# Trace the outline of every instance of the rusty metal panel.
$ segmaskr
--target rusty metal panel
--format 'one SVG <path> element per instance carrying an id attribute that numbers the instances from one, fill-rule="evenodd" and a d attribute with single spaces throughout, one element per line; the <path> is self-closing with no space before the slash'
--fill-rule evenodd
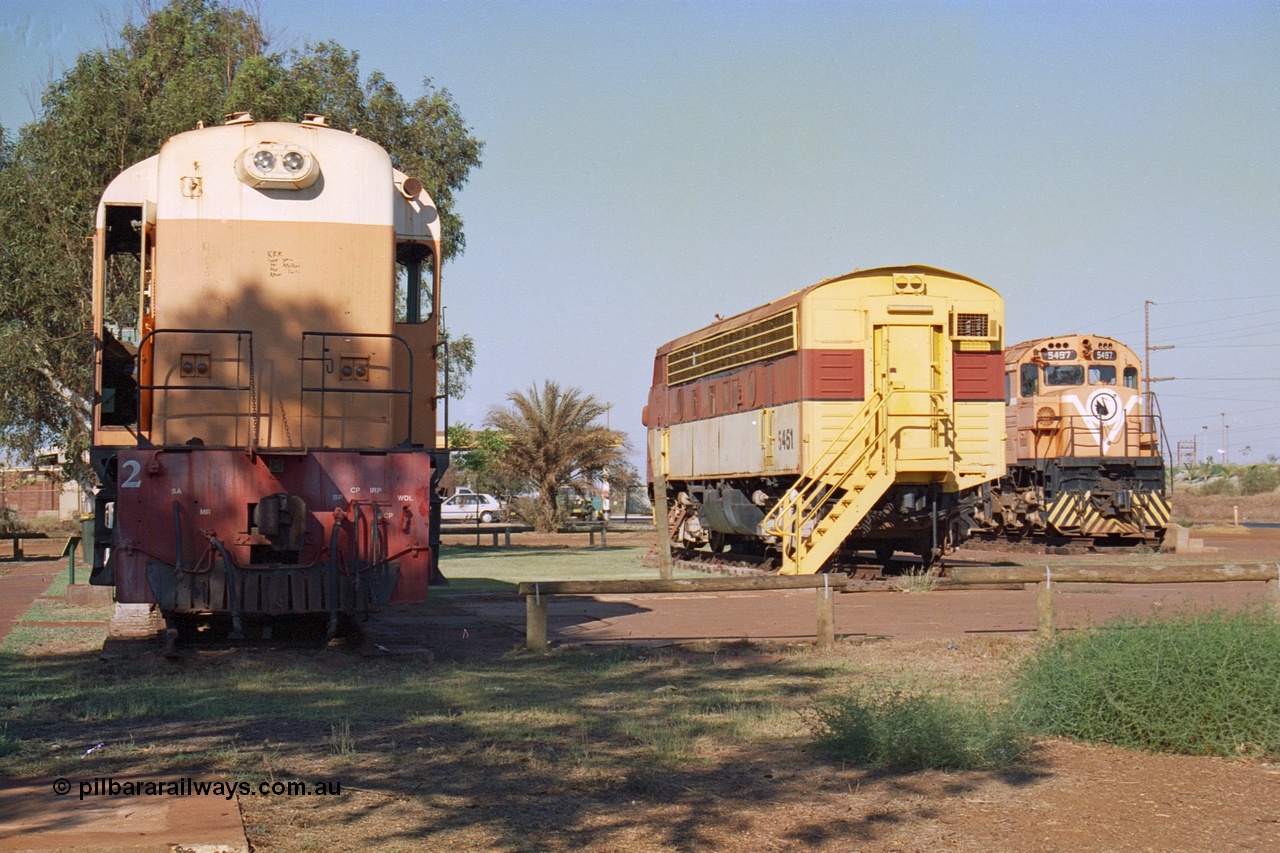
<path id="1" fill-rule="evenodd" d="M 429 531 L 431 460 L 425 451 L 374 453 L 333 451 L 294 456 L 252 457 L 240 451 L 194 448 L 182 450 L 122 449 L 118 460 L 119 486 L 115 517 L 117 601 L 142 603 L 153 600 L 147 577 L 148 563 L 158 563 L 193 579 L 182 583 L 189 606 L 198 609 L 204 598 L 215 611 L 226 596 L 220 558 L 207 536 L 215 536 L 247 577 L 266 577 L 272 572 L 316 565 L 327 561 L 331 534 L 337 523 L 339 561 L 352 568 L 378 560 L 398 562 L 400 583 L 393 600 L 424 601 L 429 577 Z M 303 547 L 291 565 L 255 564 L 254 547 L 264 538 L 253 531 L 252 507 L 264 497 L 285 493 L 301 498 L 307 509 Z M 290 598 L 286 588 L 251 580 L 238 591 L 248 607 L 272 609 L 274 600 Z M 180 550 L 182 566 L 175 567 Z M 315 598 L 309 589 L 304 597 Z"/>

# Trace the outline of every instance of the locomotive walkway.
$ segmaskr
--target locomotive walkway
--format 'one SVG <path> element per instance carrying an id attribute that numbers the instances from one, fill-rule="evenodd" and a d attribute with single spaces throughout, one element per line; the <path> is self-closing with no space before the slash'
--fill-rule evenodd
<path id="1" fill-rule="evenodd" d="M 93 768 L 86 767 L 83 779 L 72 779 L 69 794 L 55 794 L 54 778 L 0 779 L 0 853 L 15 851 L 59 851 L 63 853 L 170 853 L 174 848 L 222 853 L 248 853 L 249 848 L 241 821 L 238 800 L 228 801 L 219 796 L 78 797 L 80 782 L 92 782 Z M 58 575 L 68 570 L 57 555 L 59 543 L 49 540 L 48 547 L 27 549 L 48 554 L 43 559 L 0 560 L 0 643 L 6 638 Z M 163 781 L 167 776 L 149 777 L 149 781 Z M 127 782 L 127 777 L 117 776 L 115 781 Z M 0 672 L 5 663 L 0 657 Z"/>

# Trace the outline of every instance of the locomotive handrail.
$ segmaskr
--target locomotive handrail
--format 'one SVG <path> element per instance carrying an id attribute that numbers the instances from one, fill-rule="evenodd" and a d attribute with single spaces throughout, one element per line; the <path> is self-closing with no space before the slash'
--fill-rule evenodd
<path id="1" fill-rule="evenodd" d="M 299 360 L 301 364 L 318 363 L 322 365 L 320 386 L 310 386 L 305 383 L 305 369 L 300 370 L 301 394 L 320 393 L 320 407 L 319 416 L 322 433 L 326 417 L 325 402 L 327 393 L 356 394 L 372 394 L 408 397 L 407 414 L 407 433 L 399 446 L 406 447 L 411 444 L 413 433 L 414 354 L 411 346 L 402 336 L 392 333 L 362 333 L 323 331 L 303 331 L 301 338 L 301 352 Z M 333 371 L 333 361 L 328 344 L 330 338 L 387 340 L 395 342 L 402 346 L 407 356 L 407 388 L 335 388 L 325 384 L 325 377 Z M 321 356 L 307 356 L 307 342 L 309 338 L 320 338 Z M 389 373 L 394 377 L 394 367 L 388 364 Z"/>
<path id="2" fill-rule="evenodd" d="M 765 531 L 784 539 L 792 540 L 791 551 L 796 566 L 800 564 L 805 539 L 819 524 L 819 514 L 828 497 L 840 488 L 847 492 L 849 481 L 865 468 L 869 459 L 881 455 L 884 469 L 892 471 L 897 465 L 895 441 L 890 438 L 890 418 L 907 417 L 926 419 L 931 423 L 930 430 L 949 419 L 950 414 L 936 403 L 947 400 L 947 391 L 939 389 L 894 388 L 887 393 L 878 388 L 800 477 L 793 488 L 769 510 L 761 524 Z M 890 399 L 899 395 L 928 395 L 932 408 L 929 412 L 892 415 L 888 412 Z M 865 437 L 864 447 L 851 460 L 847 452 L 861 437 Z M 843 464 L 843 471 L 832 471 L 838 462 Z"/>
<path id="3" fill-rule="evenodd" d="M 249 393 L 249 411 L 247 417 L 251 420 L 254 431 L 255 445 L 259 415 L 254 385 L 253 334 L 251 330 L 240 329 L 158 328 L 146 333 L 138 343 L 135 358 L 135 374 L 139 379 L 137 386 L 139 394 L 139 427 L 137 431 L 137 446 L 141 447 L 143 443 L 142 412 L 143 405 L 142 392 L 161 391 L 232 391 Z M 162 334 L 229 335 L 235 335 L 237 339 L 237 365 L 246 361 L 239 355 L 240 342 L 244 340 L 247 347 L 247 375 L 245 384 L 217 385 L 200 383 L 170 384 L 142 383 L 143 369 L 142 360 L 147 350 L 147 344 Z M 154 371 L 154 343 L 150 355 Z M 230 415 L 223 415 L 237 418 L 241 416 L 238 410 Z"/>
<path id="4" fill-rule="evenodd" d="M 807 481 L 802 488 L 790 490 L 784 498 L 776 503 L 762 521 L 763 528 L 774 535 L 798 537 L 806 523 L 815 516 L 818 502 L 812 499 L 818 490 L 826 487 L 841 488 L 868 457 L 883 450 L 883 443 L 880 439 L 886 432 L 888 423 L 878 423 L 887 398 L 878 389 L 829 444 L 797 482 Z M 830 448 L 848 448 L 875 425 L 875 431 L 855 461 L 847 467 L 836 483 L 829 484 L 823 479 L 829 475 L 836 462 L 844 458 L 844 454 Z M 794 518 L 784 525 L 782 516 L 789 511 L 794 512 Z"/>
<path id="5" fill-rule="evenodd" d="M 1080 436 L 1093 438 L 1100 457 L 1106 455 L 1097 439 L 1098 430 L 1082 422 L 1087 416 L 1075 414 L 1060 415 L 1056 414 L 1052 417 L 1056 424 L 1050 429 L 1039 427 L 1020 427 L 1018 431 L 1038 433 L 1032 444 L 1032 458 L 1038 460 L 1075 455 L 1083 441 L 1078 440 Z M 1126 413 L 1118 443 L 1122 446 L 1122 456 L 1142 458 L 1162 458 L 1159 436 L 1163 429 L 1163 421 L 1160 415 L 1144 413 Z M 1053 444 L 1063 444 L 1060 452 L 1053 452 Z M 1143 426 L 1150 422 L 1155 428 L 1149 431 Z"/>

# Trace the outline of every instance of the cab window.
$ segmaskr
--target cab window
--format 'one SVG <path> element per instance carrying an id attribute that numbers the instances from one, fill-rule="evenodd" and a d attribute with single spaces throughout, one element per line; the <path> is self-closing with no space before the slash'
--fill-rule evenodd
<path id="1" fill-rule="evenodd" d="M 1036 365 L 1032 364 L 1022 364 L 1020 373 L 1021 381 L 1020 397 L 1034 397 L 1038 392 L 1038 371 Z"/>
<path id="2" fill-rule="evenodd" d="M 1125 367 L 1123 374 L 1124 387 L 1134 390 L 1138 389 L 1138 370 L 1134 367 Z"/>
<path id="3" fill-rule="evenodd" d="M 1089 385 L 1107 385 L 1114 386 L 1116 383 L 1116 367 L 1113 365 L 1089 365 L 1088 371 Z"/>
<path id="4" fill-rule="evenodd" d="M 1078 386 L 1084 384 L 1084 368 L 1080 365 L 1065 365 L 1049 364 L 1044 366 L 1044 381 L 1047 386 Z"/>
<path id="5" fill-rule="evenodd" d="M 401 243 L 396 247 L 395 322 L 416 324 L 425 322 L 431 318 L 433 310 L 434 272 L 434 259 L 430 248 L 416 243 Z"/>

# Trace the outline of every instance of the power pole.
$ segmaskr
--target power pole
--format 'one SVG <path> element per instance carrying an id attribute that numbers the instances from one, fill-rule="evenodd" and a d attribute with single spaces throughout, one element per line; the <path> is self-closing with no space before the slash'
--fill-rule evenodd
<path id="1" fill-rule="evenodd" d="M 1144 379 L 1143 387 L 1144 397 L 1143 403 L 1148 432 L 1155 432 L 1154 417 L 1154 395 L 1151 383 L 1172 380 L 1177 377 L 1151 377 L 1151 355 L 1153 351 L 1174 349 L 1175 345 L 1166 345 L 1152 346 L 1150 342 L 1150 330 L 1149 311 L 1150 307 L 1157 304 L 1151 300 L 1144 300 L 1144 357 L 1143 361 Z"/>

